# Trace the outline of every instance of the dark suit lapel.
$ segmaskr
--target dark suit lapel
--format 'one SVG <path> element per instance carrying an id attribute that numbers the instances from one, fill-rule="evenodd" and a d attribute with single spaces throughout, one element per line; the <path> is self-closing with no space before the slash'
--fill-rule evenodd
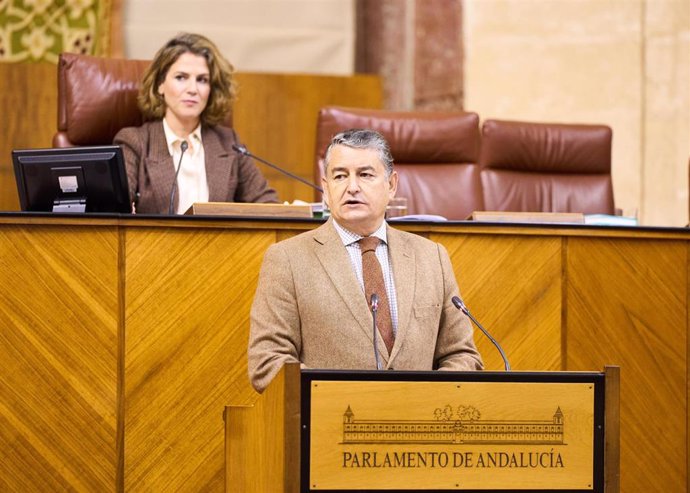
<path id="1" fill-rule="evenodd" d="M 396 337 L 391 356 L 392 361 L 400 349 L 407 334 L 412 316 L 416 274 L 416 269 L 414 252 L 403 234 L 389 226 L 387 229 L 388 249 L 392 267 L 395 286 L 398 310 L 398 320 Z"/>
<path id="2" fill-rule="evenodd" d="M 315 230 L 315 253 L 319 261 L 329 277 L 339 295 L 361 328 L 373 343 L 373 332 L 372 319 L 363 292 L 352 267 L 348 253 L 343 245 L 340 237 L 332 224 L 332 220 Z M 383 343 L 380 338 L 379 348 Z"/>
<path id="3" fill-rule="evenodd" d="M 209 201 L 216 202 L 231 201 L 233 197 L 228 197 L 228 190 L 235 190 L 236 186 L 230 187 L 230 183 L 232 176 L 232 172 L 233 160 L 228 151 L 223 147 L 218 134 L 206 126 L 202 126 L 202 140 L 204 148 L 206 173 L 209 192 Z"/>
<path id="4" fill-rule="evenodd" d="M 166 212 L 168 209 L 169 199 L 173 184 L 175 175 L 175 166 L 168 150 L 162 120 L 149 123 L 149 147 L 145 161 L 146 172 L 152 184 L 158 184 L 152 191 L 158 204 L 164 204 Z M 174 207 L 177 208 L 177 193 L 175 197 Z"/>

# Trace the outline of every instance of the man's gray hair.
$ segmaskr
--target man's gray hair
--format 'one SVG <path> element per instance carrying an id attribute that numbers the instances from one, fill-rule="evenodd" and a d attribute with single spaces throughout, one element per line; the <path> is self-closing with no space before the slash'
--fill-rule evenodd
<path id="1" fill-rule="evenodd" d="M 353 148 L 360 149 L 369 149 L 377 151 L 380 159 L 385 169 L 386 178 L 389 178 L 393 170 L 393 158 L 391 154 L 389 145 L 385 138 L 379 133 L 373 130 L 365 129 L 351 129 L 339 133 L 333 137 L 326 151 L 324 159 L 324 174 L 326 176 L 332 148 L 337 145 L 342 145 Z"/>

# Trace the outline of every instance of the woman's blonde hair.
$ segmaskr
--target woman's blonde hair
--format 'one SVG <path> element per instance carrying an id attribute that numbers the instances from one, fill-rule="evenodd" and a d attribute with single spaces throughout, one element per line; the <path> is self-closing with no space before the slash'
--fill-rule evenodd
<path id="1" fill-rule="evenodd" d="M 159 94 L 158 89 L 165 79 L 170 68 L 183 53 L 191 53 L 205 58 L 209 69 L 209 76 L 210 90 L 207 104 L 200 116 L 201 122 L 208 125 L 214 125 L 222 123 L 230 110 L 236 95 L 236 83 L 233 78 L 234 68 L 221 54 L 215 44 L 200 34 L 180 33 L 168 42 L 157 52 L 152 63 L 147 69 L 144 75 L 138 97 L 138 105 L 143 115 L 146 120 L 162 119 L 166 111 L 166 105 L 163 96 Z"/>

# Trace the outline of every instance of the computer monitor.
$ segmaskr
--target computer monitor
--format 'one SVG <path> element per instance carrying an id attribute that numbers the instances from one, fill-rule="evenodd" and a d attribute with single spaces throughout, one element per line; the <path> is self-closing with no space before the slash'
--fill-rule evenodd
<path id="1" fill-rule="evenodd" d="M 22 211 L 65 212 L 97 212 L 126 213 L 131 211 L 125 166 L 121 148 L 117 146 L 87 147 L 13 150 L 12 157 L 20 203 Z"/>

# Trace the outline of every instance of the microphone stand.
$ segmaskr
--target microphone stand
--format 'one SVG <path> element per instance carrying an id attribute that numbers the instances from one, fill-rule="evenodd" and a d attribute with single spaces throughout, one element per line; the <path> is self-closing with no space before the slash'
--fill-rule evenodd
<path id="1" fill-rule="evenodd" d="M 382 369 L 377 343 L 377 315 L 379 299 L 377 294 L 373 293 L 371 296 L 371 300 L 370 304 L 373 317 L 373 345 L 376 367 L 378 371 Z"/>
<path id="2" fill-rule="evenodd" d="M 312 183 L 290 172 L 255 155 L 248 151 L 246 147 L 241 145 L 233 144 L 232 147 L 238 153 L 251 158 L 264 164 L 306 185 L 316 190 L 321 193 L 323 193 L 323 189 Z"/>
<path id="3" fill-rule="evenodd" d="M 188 148 L 188 144 L 186 140 L 183 140 L 180 146 L 181 152 L 180 157 L 177 168 L 175 174 L 172 188 L 170 196 L 169 207 L 169 215 L 173 215 L 174 202 L 175 192 L 177 188 L 177 179 L 179 172 L 181 168 L 182 159 L 185 153 Z"/>
<path id="4" fill-rule="evenodd" d="M 511 368 L 507 358 L 501 346 L 479 322 L 469 311 L 465 304 L 458 296 L 454 296 L 452 299 L 454 306 L 461 311 L 470 318 L 473 323 L 483 332 L 498 350 L 502 358 L 504 363 L 504 367 L 505 371 L 511 371 Z"/>

